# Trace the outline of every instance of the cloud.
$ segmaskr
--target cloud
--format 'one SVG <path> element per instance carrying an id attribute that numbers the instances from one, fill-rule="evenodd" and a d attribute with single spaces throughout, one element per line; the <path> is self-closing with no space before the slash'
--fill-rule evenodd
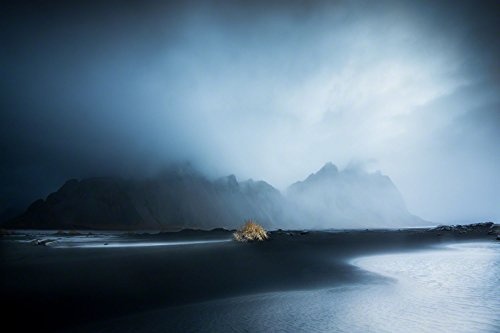
<path id="1" fill-rule="evenodd" d="M 264 179 L 282 189 L 331 160 L 342 167 L 354 161 L 370 161 L 370 168 L 380 169 L 395 180 L 413 213 L 430 220 L 450 221 L 480 218 L 500 219 L 500 212 L 494 206 L 491 184 L 499 184 L 498 167 L 499 111 L 498 47 L 494 42 L 499 28 L 490 3 L 385 1 L 379 2 L 350 1 L 284 4 L 258 1 L 251 4 L 237 2 L 142 4 L 130 3 L 119 8 L 111 4 L 57 5 L 30 10 L 21 6 L 5 19 L 2 79 L 1 149 L 5 157 L 0 166 L 0 180 L 4 189 L 3 203 L 20 196 L 32 199 L 56 189 L 65 178 L 115 174 L 130 176 L 153 174 L 170 162 L 189 159 L 211 176 L 235 173 L 241 178 Z"/>

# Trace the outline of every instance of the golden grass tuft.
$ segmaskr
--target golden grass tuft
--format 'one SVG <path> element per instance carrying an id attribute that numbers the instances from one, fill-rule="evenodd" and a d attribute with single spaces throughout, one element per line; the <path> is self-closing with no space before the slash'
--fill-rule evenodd
<path id="1" fill-rule="evenodd" d="M 233 234 L 235 240 L 240 242 L 255 241 L 263 241 L 269 238 L 268 234 L 264 228 L 252 220 L 247 220 L 242 228 Z"/>

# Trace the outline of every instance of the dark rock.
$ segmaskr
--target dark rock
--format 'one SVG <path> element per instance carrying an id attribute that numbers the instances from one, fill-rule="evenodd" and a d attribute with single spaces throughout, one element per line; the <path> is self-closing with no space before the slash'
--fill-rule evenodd
<path id="1" fill-rule="evenodd" d="M 230 232 L 226 229 L 222 228 L 215 228 L 210 230 L 212 232 Z"/>
<path id="2" fill-rule="evenodd" d="M 471 232 L 486 232 L 490 234 L 493 230 L 493 233 L 496 225 L 492 222 L 484 222 L 482 223 L 477 223 L 466 225 L 441 225 L 434 228 L 428 229 L 428 231 L 439 231 L 454 232 L 458 232 L 461 234 L 465 234 Z"/>
<path id="3" fill-rule="evenodd" d="M 46 246 L 51 244 L 49 243 L 52 243 L 56 241 L 56 239 L 36 239 L 31 241 L 31 244 L 39 246 Z"/>
<path id="4" fill-rule="evenodd" d="M 434 228 L 429 229 L 429 231 L 450 231 L 452 230 L 452 226 L 443 225 L 439 225 L 441 226 L 438 226 Z"/>
<path id="5" fill-rule="evenodd" d="M 61 230 L 59 230 L 54 234 L 61 236 L 80 236 L 83 234 L 79 232 L 74 230 L 65 231 Z M 90 232 L 89 234 L 91 234 Z"/>
<path id="6" fill-rule="evenodd" d="M 7 236 L 12 234 L 12 232 L 8 230 L 4 229 L 0 229 L 0 236 Z"/>
<path id="7" fill-rule="evenodd" d="M 498 224 L 492 224 L 489 229 L 488 232 L 489 235 L 494 234 L 492 235 L 496 234 L 500 234 L 500 225 Z"/>

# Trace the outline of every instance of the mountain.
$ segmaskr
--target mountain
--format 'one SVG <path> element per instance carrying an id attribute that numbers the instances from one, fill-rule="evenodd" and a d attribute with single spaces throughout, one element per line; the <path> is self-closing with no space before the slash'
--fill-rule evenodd
<path id="1" fill-rule="evenodd" d="M 64 229 L 71 228 L 114 229 L 166 229 L 199 228 L 210 229 L 216 227 L 235 228 L 240 226 L 245 219 L 255 218 L 270 229 L 283 219 L 281 215 L 284 202 L 280 192 L 263 181 L 256 182 L 252 181 L 238 182 L 234 175 L 211 181 L 191 168 L 184 166 L 170 169 L 157 178 L 146 180 L 125 180 L 117 178 L 92 178 L 79 181 L 73 179 L 66 182 L 58 191 L 51 194 L 44 200 L 40 199 L 29 206 L 25 213 L 9 222 L 7 227 Z"/>
<path id="2" fill-rule="evenodd" d="M 322 169 L 290 187 L 285 195 L 266 182 L 249 180 L 240 182 L 232 175 L 214 180 L 210 180 L 188 165 L 172 167 L 157 177 L 149 179 L 92 178 L 81 180 L 70 179 L 61 188 L 44 199 L 37 200 L 20 216 L 9 221 L 5 227 L 20 228 L 76 229 L 80 228 L 103 229 L 172 229 L 193 228 L 210 229 L 218 227 L 238 228 L 246 218 L 254 218 L 268 228 L 338 228 L 398 226 L 419 224 L 420 219 L 408 213 L 400 193 L 389 178 L 378 173 L 368 173 L 350 168 L 340 172 L 333 164 L 327 163 Z"/>
<path id="3" fill-rule="evenodd" d="M 368 227 L 390 227 L 423 225 L 424 221 L 408 212 L 402 196 L 390 178 L 378 172 L 374 173 L 369 173 L 357 168 L 350 168 L 340 171 L 332 163 L 328 163 L 317 172 L 312 174 L 304 180 L 293 184 L 287 189 L 287 198 L 298 210 L 298 214 L 304 219 L 310 221 L 311 227 L 322 228 L 329 228 L 333 226 L 343 228 Z"/>

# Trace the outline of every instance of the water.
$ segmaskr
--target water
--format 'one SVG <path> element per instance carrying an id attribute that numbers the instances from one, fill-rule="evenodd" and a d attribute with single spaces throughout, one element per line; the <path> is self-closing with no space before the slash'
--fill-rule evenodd
<path id="1" fill-rule="evenodd" d="M 48 240 L 46 246 L 56 248 L 130 248 L 147 247 L 170 246 L 181 246 L 205 244 L 229 242 L 231 238 L 221 239 L 199 240 L 165 241 L 157 240 L 159 241 L 144 240 L 143 238 L 125 237 L 120 234 L 108 234 L 69 236 L 62 236 L 55 234 L 50 234 L 39 232 L 28 237 L 29 238 L 24 237 L 16 241 L 30 244 L 34 239 L 43 240 Z"/>
<path id="2" fill-rule="evenodd" d="M 420 252 L 409 254 L 394 254 L 360 258 L 351 262 L 363 269 L 395 279 L 395 283 L 391 284 L 389 288 L 382 288 L 388 293 L 373 301 L 367 300 L 365 307 L 370 321 L 382 331 L 395 331 L 391 326 L 395 324 L 406 331 L 417 332 L 500 332 L 500 247 L 498 243 L 468 243 L 470 244 L 451 245 L 441 250 Z M 386 314 L 381 316 L 378 306 L 382 308 Z"/>
<path id="3" fill-rule="evenodd" d="M 408 253 L 380 255 L 363 257 L 352 260 L 351 264 L 379 275 L 380 279 L 371 279 L 365 283 L 311 291 L 297 291 L 261 294 L 213 301 L 159 310 L 112 321 L 98 326 L 95 331 L 133 332 L 137 331 L 160 332 L 168 331 L 251 332 L 444 332 L 462 333 L 500 332 L 500 244 L 491 242 L 454 245 L 433 250 Z"/>
<path id="4" fill-rule="evenodd" d="M 174 246 L 191 245 L 206 244 L 219 243 L 230 242 L 232 239 L 219 239 L 215 240 L 209 240 L 189 241 L 167 242 L 141 242 L 137 241 L 125 242 L 102 242 L 102 240 L 93 243 L 87 242 L 83 243 L 69 242 L 59 242 L 52 247 L 59 248 L 111 248 L 134 247 L 141 247 L 164 246 Z"/>
<path id="5" fill-rule="evenodd" d="M 146 241 L 130 240 L 126 242 L 122 241 L 115 241 L 108 239 L 97 238 L 92 240 L 86 239 L 80 240 L 73 238 L 72 239 L 58 240 L 50 245 L 51 246 L 57 248 L 120 248 L 143 247 L 173 246 L 181 246 L 205 244 L 229 242 L 232 239 L 205 240 L 183 241 Z"/>

